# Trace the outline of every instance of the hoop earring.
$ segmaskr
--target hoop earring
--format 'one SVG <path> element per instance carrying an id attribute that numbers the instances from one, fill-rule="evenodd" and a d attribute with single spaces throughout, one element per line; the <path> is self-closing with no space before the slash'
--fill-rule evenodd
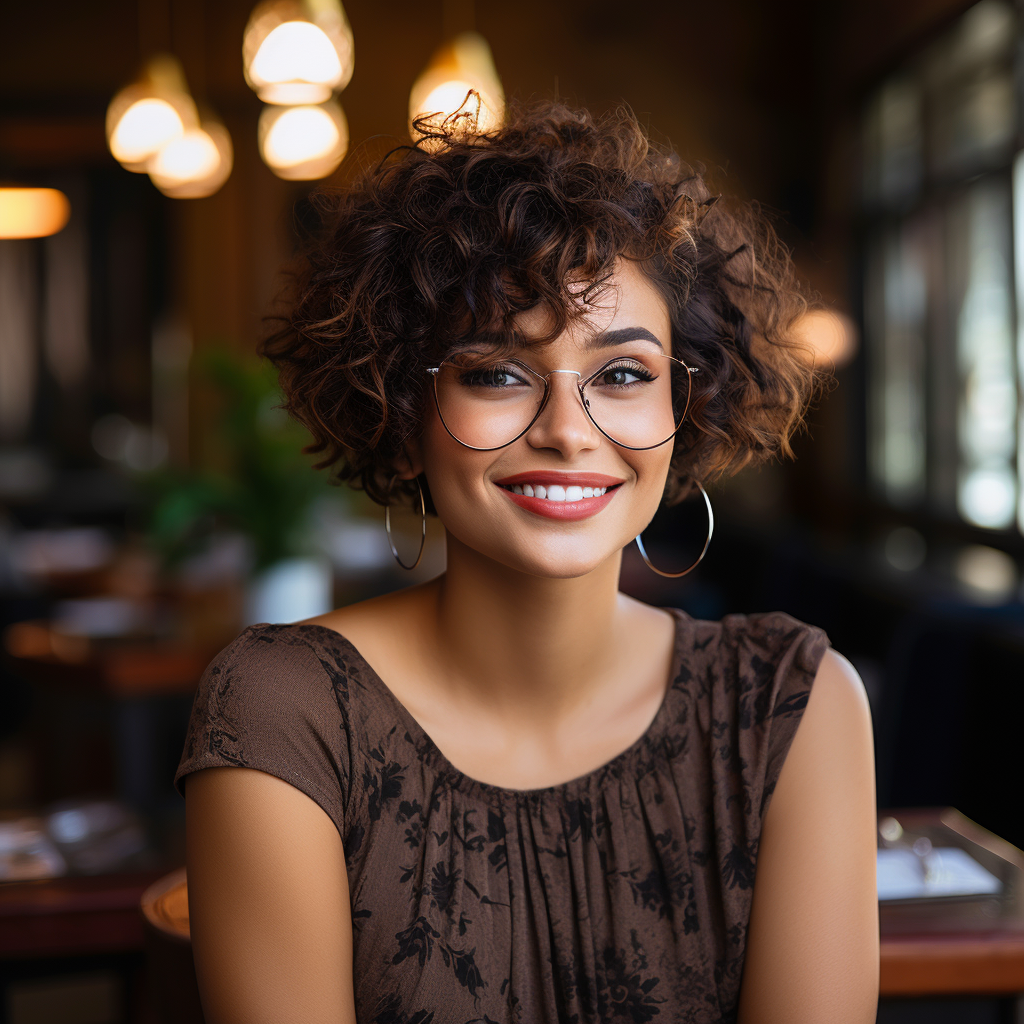
<path id="1" fill-rule="evenodd" d="M 643 544 L 642 535 L 637 535 L 635 540 L 640 553 L 645 563 L 652 571 L 661 576 L 671 578 L 681 577 L 692 571 L 700 563 L 709 547 L 713 533 L 714 525 L 714 518 L 711 504 L 708 494 L 700 482 L 693 481 L 705 500 L 708 517 L 708 531 L 706 540 L 701 552 L 693 563 L 687 568 L 679 572 L 666 572 L 655 567 L 650 560 Z"/>
<path id="2" fill-rule="evenodd" d="M 417 475 L 416 480 L 418 489 L 422 523 L 422 530 L 419 551 L 413 564 L 409 565 L 403 562 L 392 539 L 390 512 L 390 504 L 385 505 L 385 529 L 392 555 L 401 567 L 410 571 L 416 569 L 421 559 L 424 550 L 427 524 L 425 508 L 425 499 L 422 486 Z M 391 491 L 398 474 L 391 478 L 388 491 Z"/>

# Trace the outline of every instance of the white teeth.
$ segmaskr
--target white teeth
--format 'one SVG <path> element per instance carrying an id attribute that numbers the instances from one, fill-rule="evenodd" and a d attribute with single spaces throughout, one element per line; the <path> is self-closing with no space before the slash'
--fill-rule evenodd
<path id="1" fill-rule="evenodd" d="M 545 485 L 506 485 L 508 490 L 515 494 L 552 501 L 565 502 L 575 502 L 588 498 L 599 497 L 607 493 L 608 487 L 582 487 L 574 485 L 566 487 L 557 484 Z"/>

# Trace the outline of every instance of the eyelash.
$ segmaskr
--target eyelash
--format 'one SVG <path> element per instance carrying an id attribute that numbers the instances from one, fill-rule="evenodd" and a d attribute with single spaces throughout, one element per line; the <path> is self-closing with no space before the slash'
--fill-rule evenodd
<path id="1" fill-rule="evenodd" d="M 625 371 L 633 374 L 645 382 L 653 381 L 656 377 L 642 364 L 634 362 L 622 362 L 618 363 L 614 363 L 602 368 L 593 379 L 598 379 L 604 374 L 616 371 Z M 607 385 L 614 387 L 627 387 L 631 385 Z"/>
<path id="2" fill-rule="evenodd" d="M 469 386 L 485 384 L 484 377 L 500 374 L 504 374 L 522 383 L 528 383 L 521 375 L 520 368 L 512 364 L 499 364 L 499 365 L 467 370 L 463 372 L 460 379 L 464 385 Z M 618 371 L 624 371 L 634 375 L 644 382 L 656 380 L 656 375 L 652 374 L 648 368 L 641 363 L 627 360 L 608 364 L 591 377 L 591 381 L 597 381 L 602 375 Z M 629 387 L 631 384 L 609 384 L 608 387 Z"/>

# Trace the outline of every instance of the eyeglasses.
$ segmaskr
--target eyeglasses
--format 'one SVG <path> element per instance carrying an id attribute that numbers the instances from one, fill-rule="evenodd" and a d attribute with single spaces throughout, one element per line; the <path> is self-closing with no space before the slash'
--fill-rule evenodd
<path id="1" fill-rule="evenodd" d="M 518 359 L 500 359 L 485 353 L 466 351 L 447 356 L 439 366 L 426 368 L 433 378 L 435 402 L 442 422 L 449 434 L 466 447 L 478 450 L 496 450 L 517 441 L 532 427 L 547 404 L 551 389 L 550 378 L 556 374 L 575 374 L 579 397 L 589 419 L 602 434 L 617 445 L 634 450 L 647 450 L 664 444 L 675 435 L 686 416 L 690 402 L 692 374 L 700 371 L 667 354 L 644 352 L 615 357 L 585 378 L 577 370 L 554 370 L 542 375 Z"/>

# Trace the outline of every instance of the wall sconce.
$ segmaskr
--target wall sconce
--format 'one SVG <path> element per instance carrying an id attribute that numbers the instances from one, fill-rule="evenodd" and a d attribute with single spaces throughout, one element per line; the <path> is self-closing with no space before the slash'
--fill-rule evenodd
<path id="1" fill-rule="evenodd" d="M 60 231 L 66 224 L 70 215 L 70 204 L 65 194 L 53 188 L 5 187 L 0 187 L 0 239 L 24 239 L 50 236 Z"/>

